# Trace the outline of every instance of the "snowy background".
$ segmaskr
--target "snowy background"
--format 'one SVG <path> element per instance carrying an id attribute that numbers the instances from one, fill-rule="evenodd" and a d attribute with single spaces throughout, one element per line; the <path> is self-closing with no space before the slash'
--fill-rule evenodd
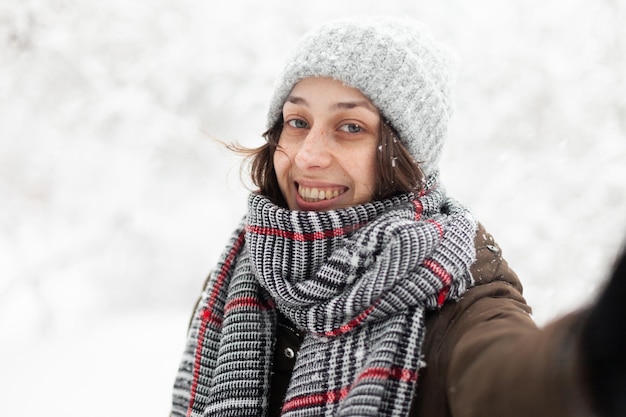
<path id="1" fill-rule="evenodd" d="M 272 83 L 293 43 L 308 29 L 331 18 L 359 14 L 411 15 L 429 25 L 435 35 L 455 49 L 460 57 L 456 114 L 442 169 L 443 180 L 451 194 L 468 204 L 501 244 L 510 263 L 520 275 L 539 324 L 590 301 L 599 290 L 626 235 L 626 0 L 323 1 L 232 1 L 223 3 L 195 0 L 0 0 L 0 408 L 2 416 L 167 416 L 170 388 L 184 343 L 187 320 L 204 279 L 243 212 L 247 190 L 241 183 L 238 161 L 211 138 L 258 145 Z"/>

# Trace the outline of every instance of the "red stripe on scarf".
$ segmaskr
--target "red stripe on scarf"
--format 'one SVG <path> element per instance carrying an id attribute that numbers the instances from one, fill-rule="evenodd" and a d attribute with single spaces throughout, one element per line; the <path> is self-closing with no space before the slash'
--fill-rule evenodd
<path id="1" fill-rule="evenodd" d="M 441 306 L 444 302 L 449 292 L 449 288 L 452 281 L 452 278 L 450 274 L 441 264 L 436 261 L 432 259 L 427 259 L 421 264 L 429 269 L 441 280 L 444 285 L 444 287 L 440 292 L 437 299 L 438 305 Z"/>
<path id="2" fill-rule="evenodd" d="M 319 406 L 331 403 L 335 403 L 345 398 L 354 384 L 353 385 L 332 391 L 296 397 L 284 403 L 282 410 L 283 413 L 296 409 L 310 407 Z M 417 381 L 418 373 L 408 369 L 398 367 L 394 367 L 390 369 L 384 368 L 368 368 L 359 375 L 355 383 L 365 379 L 393 379 L 405 382 L 413 382 Z"/>
<path id="3" fill-rule="evenodd" d="M 334 403 L 339 401 L 346 397 L 349 391 L 349 387 L 344 387 L 338 390 L 296 397 L 284 403 L 282 410 L 283 413 L 296 409 L 309 407 L 318 406 L 330 403 Z"/>
<path id="4" fill-rule="evenodd" d="M 249 232 L 262 235 L 276 236 L 292 240 L 305 242 L 323 239 L 331 237 L 336 237 L 345 235 L 353 232 L 362 226 L 362 224 L 351 225 L 341 228 L 330 229 L 311 233 L 303 233 L 287 231 L 273 228 L 253 225 L 247 225 L 245 229 Z"/>
<path id="5" fill-rule="evenodd" d="M 264 304 L 259 300 L 253 297 L 239 297 L 241 298 L 236 298 L 230 301 L 225 305 L 224 310 L 225 314 L 232 309 L 239 308 L 243 307 L 248 308 L 252 307 L 261 309 L 266 310 L 274 307 L 273 303 L 269 299 L 267 304 Z"/>
<path id="6" fill-rule="evenodd" d="M 233 261 L 243 245 L 245 233 L 242 231 L 237 238 L 226 258 L 221 269 L 208 301 L 207 307 L 203 311 L 201 317 L 201 323 L 199 328 L 198 341 L 196 348 L 192 383 L 190 394 L 190 400 L 187 412 L 187 417 L 191 415 L 196 396 L 201 362 L 203 345 L 208 325 L 211 324 L 217 327 L 221 325 L 222 321 L 221 317 L 218 317 L 213 314 L 213 309 L 219 293 Z"/>
<path id="7" fill-rule="evenodd" d="M 390 369 L 386 368 L 369 368 L 359 375 L 357 381 L 364 379 L 370 378 L 375 379 L 393 379 L 398 380 L 404 382 L 413 382 L 417 380 L 417 372 L 407 369 L 398 367 L 394 367 Z"/>
<path id="8" fill-rule="evenodd" d="M 323 333 L 323 335 L 331 337 L 337 336 L 348 332 L 356 327 L 361 324 L 374 309 L 376 305 L 376 303 L 369 307 L 356 317 L 346 324 L 339 327 L 339 328 L 329 331 Z"/>
<path id="9" fill-rule="evenodd" d="M 437 302 L 438 306 L 442 306 L 446 299 L 448 295 L 450 287 L 446 287 L 442 289 L 438 295 L 437 300 Z"/>
<path id="10" fill-rule="evenodd" d="M 442 225 L 438 222 L 432 219 L 429 219 L 428 222 L 434 225 L 435 225 L 438 230 L 439 237 L 440 239 L 443 238 L 443 234 L 444 234 Z"/>
<path id="11" fill-rule="evenodd" d="M 413 200 L 412 202 L 415 207 L 415 221 L 420 220 L 421 217 L 423 212 L 423 206 L 420 200 Z"/>

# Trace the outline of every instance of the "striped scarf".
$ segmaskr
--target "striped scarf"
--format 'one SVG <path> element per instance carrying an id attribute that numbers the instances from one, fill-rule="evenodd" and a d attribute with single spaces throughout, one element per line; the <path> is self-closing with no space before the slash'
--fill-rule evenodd
<path id="1" fill-rule="evenodd" d="M 216 269 L 212 272 L 190 325 L 187 345 L 174 387 L 172 416 L 261 416 L 265 414 L 269 398 L 272 361 L 278 309 L 306 334 L 298 355 L 282 410 L 284 416 L 402 416 L 408 414 L 420 367 L 420 352 L 425 332 L 425 310 L 437 309 L 447 299 L 457 300 L 473 282 L 468 269 L 475 258 L 474 237 L 477 223 L 466 209 L 436 188 L 421 196 L 405 195 L 348 208 L 324 212 L 292 211 L 278 207 L 261 195 L 250 195 L 247 219 L 234 234 Z"/>

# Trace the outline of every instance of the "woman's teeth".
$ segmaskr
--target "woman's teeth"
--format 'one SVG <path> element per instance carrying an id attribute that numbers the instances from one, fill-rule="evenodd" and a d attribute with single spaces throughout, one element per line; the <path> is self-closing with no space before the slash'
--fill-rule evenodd
<path id="1" fill-rule="evenodd" d="M 343 191 L 338 189 L 327 189 L 311 188 L 299 186 L 298 189 L 298 193 L 302 199 L 308 202 L 315 202 L 324 200 L 328 200 L 336 197 L 340 195 Z"/>

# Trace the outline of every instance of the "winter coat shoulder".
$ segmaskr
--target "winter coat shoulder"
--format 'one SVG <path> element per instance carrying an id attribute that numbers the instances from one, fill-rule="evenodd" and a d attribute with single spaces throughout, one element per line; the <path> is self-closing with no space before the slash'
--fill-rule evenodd
<path id="1" fill-rule="evenodd" d="M 586 402 L 579 382 L 580 378 L 575 347 L 583 312 L 576 313 L 557 321 L 542 329 L 538 328 L 530 316 L 531 310 L 522 295 L 522 286 L 517 276 L 502 257 L 501 249 L 480 224 L 476 237 L 477 260 L 470 269 L 477 285 L 468 291 L 458 303 L 449 302 L 438 311 L 428 313 L 426 325 L 427 333 L 424 348 L 426 367 L 420 371 L 417 392 L 412 407 L 411 415 L 432 417 L 545 416 L 549 417 L 588 415 Z"/>

